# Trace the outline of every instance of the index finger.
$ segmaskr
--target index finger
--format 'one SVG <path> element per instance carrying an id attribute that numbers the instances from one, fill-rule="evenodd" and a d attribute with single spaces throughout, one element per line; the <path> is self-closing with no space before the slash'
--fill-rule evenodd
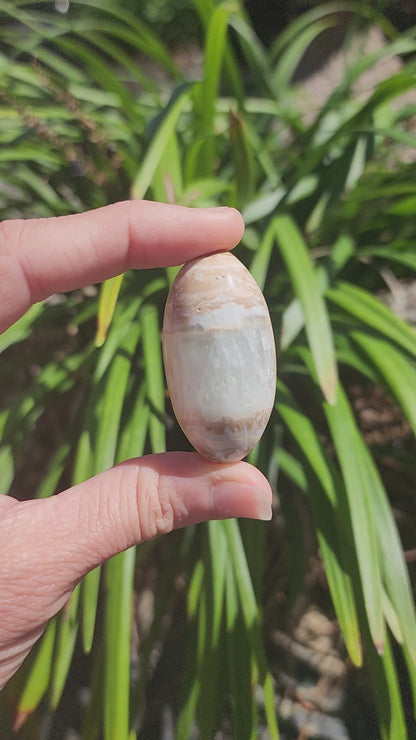
<path id="1" fill-rule="evenodd" d="M 44 299 L 55 292 L 63 292 L 104 280 L 124 272 L 129 268 L 145 268 L 178 265 L 204 254 L 232 249 L 241 238 L 244 228 L 241 215 L 233 208 L 217 208 L 201 209 L 144 201 L 124 201 L 81 214 L 42 219 L 9 221 L 0 223 L 0 331 L 4 330 L 25 312 L 31 304 Z"/>

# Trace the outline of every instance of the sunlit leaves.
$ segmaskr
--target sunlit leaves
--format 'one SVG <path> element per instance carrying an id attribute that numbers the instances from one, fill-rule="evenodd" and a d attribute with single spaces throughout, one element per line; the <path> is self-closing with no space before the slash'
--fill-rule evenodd
<path id="1" fill-rule="evenodd" d="M 202 65 L 189 82 L 159 39 L 159 32 L 115 1 L 71 2 L 68 16 L 26 1 L 0 2 L 2 17 L 14 20 L 1 25 L 0 36 L 9 53 L 1 54 L 0 159 L 0 201 L 5 215 L 44 216 L 84 210 L 122 198 L 150 198 L 192 206 L 233 205 L 242 210 L 248 229 L 236 254 L 249 266 L 268 302 L 276 335 L 280 375 L 276 411 L 253 459 L 267 473 L 276 469 L 277 495 L 298 490 L 310 511 L 333 605 L 352 663 L 369 669 L 383 737 L 406 737 L 401 694 L 391 646 L 405 657 L 410 687 L 416 688 L 414 606 L 402 547 L 391 505 L 395 495 L 374 463 L 395 458 L 398 487 L 401 461 L 396 442 L 388 440 L 381 451 L 368 448 L 349 399 L 351 384 L 379 384 L 392 396 L 411 430 L 416 431 L 416 335 L 414 329 L 379 300 L 387 265 L 396 282 L 411 283 L 415 269 L 415 167 L 401 159 L 397 145 L 414 148 L 415 140 L 408 125 L 412 111 L 401 107 L 399 95 L 414 85 L 416 63 L 412 60 L 360 100 L 353 93 L 358 80 L 379 60 L 416 50 L 414 34 L 403 35 L 375 52 L 344 60 L 344 75 L 322 108 L 306 119 L 292 76 L 310 43 L 337 21 L 339 11 L 352 15 L 349 3 L 326 3 L 299 17 L 268 50 L 261 45 L 238 1 L 193 0 L 203 36 Z M 142 670 L 130 697 L 130 657 L 134 571 L 149 549 L 128 552 L 87 577 L 45 635 L 20 691 L 19 722 L 47 696 L 52 709 L 59 707 L 78 641 L 92 656 L 91 700 L 85 713 L 84 736 L 126 739 L 144 715 L 151 673 L 164 648 L 165 622 L 175 618 L 172 602 L 179 603 L 188 636 L 187 656 L 174 716 L 177 737 L 187 739 L 195 727 L 209 740 L 218 731 L 225 712 L 236 737 L 255 737 L 261 717 L 271 738 L 278 737 L 274 683 L 263 642 L 262 603 L 274 593 L 264 595 L 262 581 L 267 525 L 241 526 L 232 521 L 189 530 L 163 544 L 169 557 L 160 566 L 161 543 L 155 543 L 151 569 L 155 583 L 149 629 L 138 649 Z M 167 288 L 177 268 L 163 273 L 130 273 L 103 284 L 98 301 L 65 303 L 59 319 L 45 302 L 34 307 L 0 338 L 1 376 L 13 388 L 1 413 L 0 481 L 5 494 L 12 484 L 26 442 L 47 409 L 74 390 L 74 413 L 46 461 L 42 480 L 34 494 L 52 495 L 66 474 L 75 484 L 128 457 L 165 450 L 171 423 L 160 349 L 160 325 Z M 10 381 L 14 355 L 49 322 L 65 335 L 69 325 L 79 344 L 76 352 L 39 361 L 23 391 Z M 302 550 L 296 511 L 287 519 L 285 535 L 297 551 Z M 408 467 L 414 474 L 414 442 L 409 433 Z M 307 565 L 297 558 L 294 591 Z M 255 687 L 260 687 L 264 705 L 259 709 Z"/>

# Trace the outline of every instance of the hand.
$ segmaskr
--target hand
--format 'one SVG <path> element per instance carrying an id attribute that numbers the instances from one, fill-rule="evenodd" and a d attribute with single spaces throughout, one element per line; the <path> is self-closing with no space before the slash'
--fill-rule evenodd
<path id="1" fill-rule="evenodd" d="M 243 462 L 230 465 L 216 465 L 193 453 L 164 453 L 127 461 L 71 489 L 49 499 L 18 501 L 0 494 L 0 689 L 13 675 L 43 631 L 49 619 L 60 610 L 76 585 L 86 573 L 119 552 L 150 538 L 193 523 L 230 517 L 271 518 L 271 493 L 269 483 L 258 470 Z M 83 214 L 51 219 L 9 221 L 0 224 L 0 331 L 4 330 L 26 311 L 32 303 L 42 300 L 57 291 L 67 291 L 112 277 L 128 269 L 176 265 L 206 253 L 232 249 L 242 236 L 243 224 L 239 213 L 232 209 L 194 209 L 142 201 L 128 201 Z"/>

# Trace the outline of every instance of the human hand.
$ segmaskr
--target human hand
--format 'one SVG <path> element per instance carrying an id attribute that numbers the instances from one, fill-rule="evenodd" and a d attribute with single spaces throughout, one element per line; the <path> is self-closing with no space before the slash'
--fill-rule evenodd
<path id="1" fill-rule="evenodd" d="M 136 544 L 172 530 L 202 521 L 232 517 L 271 519 L 271 491 L 268 482 L 257 469 L 245 462 L 223 465 L 211 463 L 194 453 L 164 453 L 127 461 L 87 481 L 49 499 L 19 501 L 0 494 L 0 689 L 13 675 L 43 631 L 48 621 L 65 603 L 73 589 L 86 573 L 116 554 Z M 243 225 L 240 215 L 233 209 L 194 209 L 142 201 L 127 201 L 82 214 L 52 219 L 0 222 L 0 331 L 4 331 L 34 303 L 58 291 L 67 291 L 104 280 L 128 269 L 177 265 L 209 252 L 230 250 L 242 237 Z"/>

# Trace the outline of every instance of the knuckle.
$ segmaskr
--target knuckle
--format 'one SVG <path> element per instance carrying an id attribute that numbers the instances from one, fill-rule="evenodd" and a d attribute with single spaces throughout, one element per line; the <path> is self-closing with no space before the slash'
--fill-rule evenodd
<path id="1" fill-rule="evenodd" d="M 33 265 L 27 257 L 27 250 L 24 245 L 31 244 L 32 236 L 37 231 L 40 219 L 31 219 L 27 220 L 17 219 L 18 220 L 5 221 L 0 223 L 0 254 L 13 260 L 13 265 L 10 267 L 11 275 L 17 276 L 18 281 L 25 286 L 27 292 L 29 304 L 37 302 L 41 298 L 42 291 L 39 285 L 39 281 L 33 273 Z"/>
<path id="2" fill-rule="evenodd" d="M 174 513 L 174 491 L 164 476 L 159 475 L 158 471 L 150 467 L 144 466 L 139 466 L 137 474 L 136 487 L 136 495 L 138 515 L 140 526 L 141 538 L 144 540 L 152 539 L 158 535 L 170 533 L 174 527 L 175 516 Z"/>

